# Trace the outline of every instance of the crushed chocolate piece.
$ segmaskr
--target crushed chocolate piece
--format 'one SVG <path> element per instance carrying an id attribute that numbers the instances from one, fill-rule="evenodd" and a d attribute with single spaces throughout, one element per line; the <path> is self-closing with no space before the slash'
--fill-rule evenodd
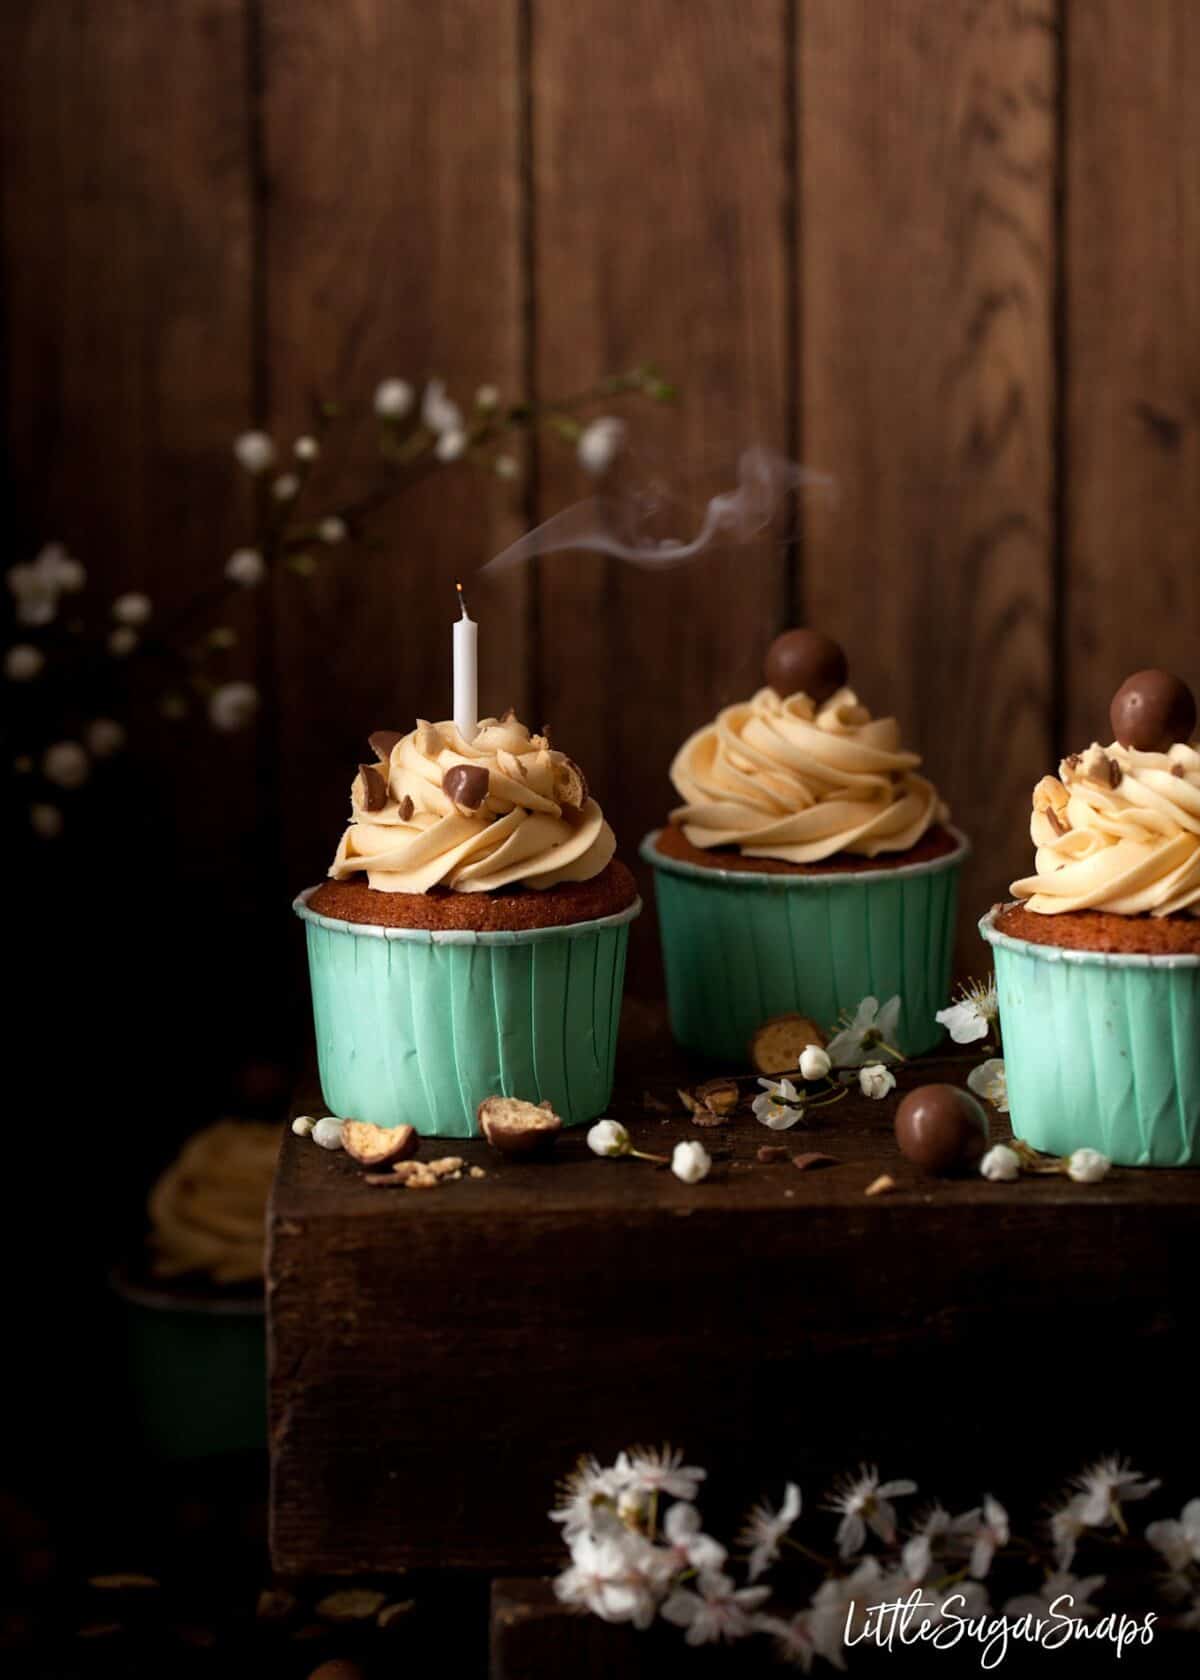
<path id="1" fill-rule="evenodd" d="M 1185 773 L 1182 765 L 1178 763 L 1174 763 L 1171 767 L 1170 773 L 1174 776 L 1181 779 L 1184 777 Z"/>
<path id="2" fill-rule="evenodd" d="M 1110 786 L 1115 789 L 1120 786 L 1123 776 L 1123 771 L 1115 759 L 1110 758 L 1108 761 L 1108 775 Z"/>
<path id="3" fill-rule="evenodd" d="M 780 1164 L 788 1159 L 788 1151 L 784 1146 L 776 1145 L 761 1145 L 756 1152 L 756 1159 L 764 1165 L 771 1164 Z"/>
<path id="4" fill-rule="evenodd" d="M 470 1166 L 468 1175 L 471 1179 L 478 1180 L 485 1178 L 487 1175 L 485 1169 L 478 1166 Z"/>
<path id="5" fill-rule="evenodd" d="M 582 810 L 588 799 L 588 789 L 586 779 L 580 767 L 565 754 L 556 759 L 554 767 L 553 796 L 558 804 L 577 810 Z"/>
<path id="6" fill-rule="evenodd" d="M 363 802 L 365 809 L 372 812 L 382 810 L 387 803 L 387 784 L 384 778 L 374 766 L 360 765 L 360 775 L 363 793 Z"/>
<path id="7" fill-rule="evenodd" d="M 739 1103 L 741 1094 L 737 1082 L 733 1079 L 718 1077 L 705 1082 L 696 1088 L 695 1097 L 712 1118 L 704 1121 L 697 1113 L 698 1122 L 709 1124 L 726 1120 L 732 1116 Z"/>
<path id="8" fill-rule="evenodd" d="M 1077 769 L 1082 761 L 1082 755 L 1077 752 L 1074 752 L 1067 755 L 1064 761 L 1065 766 L 1073 770 Z"/>
<path id="9" fill-rule="evenodd" d="M 790 1072 L 797 1068 L 802 1050 L 811 1044 L 823 1049 L 827 1040 L 820 1028 L 809 1018 L 794 1012 L 773 1017 L 762 1024 L 753 1035 L 749 1049 L 751 1064 L 763 1075 L 778 1075 Z"/>
<path id="10" fill-rule="evenodd" d="M 461 1172 L 464 1165 L 463 1158 L 456 1156 L 446 1156 L 427 1162 L 427 1170 L 437 1178 L 451 1177 Z"/>
<path id="11" fill-rule="evenodd" d="M 868 1196 L 876 1196 L 890 1192 L 896 1188 L 895 1181 L 889 1174 L 882 1174 L 875 1179 L 866 1188 L 864 1194 Z"/>
<path id="12" fill-rule="evenodd" d="M 377 1173 L 369 1172 L 362 1175 L 363 1181 L 367 1186 L 385 1188 L 402 1188 L 406 1181 L 406 1177 L 398 1175 L 395 1171 L 383 1173 Z"/>
<path id="13" fill-rule="evenodd" d="M 441 1181 L 439 1177 L 429 1172 L 424 1172 L 406 1177 L 403 1181 L 404 1189 L 426 1189 L 439 1187 Z"/>
<path id="14" fill-rule="evenodd" d="M 483 766 L 457 764 L 450 767 L 443 776 L 442 785 L 443 791 L 461 811 L 474 812 L 482 806 L 488 795 L 489 785 L 489 773 Z"/>
<path id="15" fill-rule="evenodd" d="M 818 1151 L 811 1151 L 798 1154 L 792 1157 L 792 1164 L 800 1171 L 808 1171 L 822 1167 L 840 1164 L 838 1158 L 826 1153 Z"/>
<path id="16" fill-rule="evenodd" d="M 677 1094 L 681 1102 L 688 1113 L 694 1116 L 701 1106 L 691 1094 L 682 1088 L 677 1088 Z"/>
<path id="17" fill-rule="evenodd" d="M 376 753 L 379 760 L 384 761 L 388 760 L 394 747 L 404 737 L 399 732 L 387 731 L 375 731 L 369 738 L 368 744 Z"/>
<path id="18" fill-rule="evenodd" d="M 412 797 L 406 794 L 398 807 L 401 820 L 406 823 L 410 821 L 413 815 L 414 809 Z"/>
<path id="19" fill-rule="evenodd" d="M 389 1129 L 367 1122 L 348 1119 L 342 1125 L 342 1148 L 359 1164 L 373 1168 L 380 1168 L 406 1159 L 416 1154 L 419 1144 L 417 1133 L 411 1125 L 403 1124 Z"/>
<path id="20" fill-rule="evenodd" d="M 534 1104 L 520 1099 L 495 1096 L 486 1099 L 477 1106 L 477 1120 L 481 1131 L 489 1144 L 500 1153 L 512 1157 L 528 1157 L 549 1152 L 562 1128 L 562 1121 L 549 1102 Z"/>

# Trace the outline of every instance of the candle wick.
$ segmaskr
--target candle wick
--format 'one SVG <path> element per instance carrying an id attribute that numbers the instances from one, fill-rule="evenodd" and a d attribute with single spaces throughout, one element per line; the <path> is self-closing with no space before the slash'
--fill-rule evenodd
<path id="1" fill-rule="evenodd" d="M 461 582 L 456 582 L 456 588 L 460 603 L 461 615 L 464 620 L 468 619 L 469 615 L 467 610 Z"/>

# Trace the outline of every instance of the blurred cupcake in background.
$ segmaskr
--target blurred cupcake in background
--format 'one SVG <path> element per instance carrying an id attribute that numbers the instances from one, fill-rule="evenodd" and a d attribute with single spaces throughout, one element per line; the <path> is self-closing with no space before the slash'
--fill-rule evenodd
<path id="1" fill-rule="evenodd" d="M 1160 669 L 1136 672 L 1117 692 L 1109 709 L 1113 740 L 1070 755 L 1034 788 L 1031 833 L 1035 848 L 1035 873 L 1012 884 L 1014 903 L 995 906 L 979 925 L 995 956 L 1010 1108 L 1014 1131 L 1034 1147 L 1057 1155 L 1090 1146 L 1128 1165 L 1200 1165 L 1200 752 L 1193 740 L 1197 717 L 1193 694 L 1181 679 Z"/>
<path id="2" fill-rule="evenodd" d="M 777 638 L 766 655 L 766 684 L 751 699 L 728 707 L 684 742 L 671 765 L 671 778 L 682 800 L 665 828 L 646 837 L 641 854 L 654 867 L 673 1030 L 681 1043 L 702 1054 L 729 1059 L 743 1054 L 755 1027 L 771 1015 L 794 1011 L 831 1025 L 866 997 L 901 1000 L 896 1046 L 907 1055 L 930 1049 L 942 1036 L 935 1015 L 948 984 L 959 874 L 967 849 L 935 787 L 919 773 L 921 757 L 905 747 L 895 718 L 875 718 L 848 683 L 847 659 L 839 645 L 818 631 L 797 628 Z"/>

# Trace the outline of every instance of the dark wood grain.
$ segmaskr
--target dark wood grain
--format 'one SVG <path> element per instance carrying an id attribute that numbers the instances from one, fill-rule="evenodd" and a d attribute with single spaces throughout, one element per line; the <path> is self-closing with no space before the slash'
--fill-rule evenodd
<path id="1" fill-rule="evenodd" d="M 611 1453 L 632 1440 L 679 1440 L 696 1462 L 720 1467 L 713 1505 L 775 1483 L 784 1470 L 819 1481 L 864 1458 L 914 1474 L 1044 1477 L 1041 1491 L 1086 1453 L 1120 1442 L 1163 1457 L 1191 1450 L 1185 1412 L 1164 1421 L 1155 1391 L 1197 1319 L 1184 1265 L 1200 1199 L 1200 1173 L 1119 1171 L 1096 1188 L 1048 1178 L 1003 1185 L 922 1178 L 898 1155 L 891 1132 L 892 1105 L 850 1096 L 821 1128 L 788 1134 L 789 1149 L 826 1149 L 841 1163 L 814 1173 L 756 1160 L 765 1132 L 751 1116 L 703 1135 L 709 1147 L 726 1151 L 705 1183 L 689 1187 L 647 1162 L 595 1158 L 579 1132 L 564 1134 L 549 1164 L 506 1164 L 479 1142 L 425 1143 L 424 1154 L 457 1153 L 488 1174 L 422 1193 L 368 1189 L 349 1160 L 287 1135 L 274 1192 L 269 1286 L 273 1549 L 277 1568 L 296 1573 L 431 1564 L 492 1568 L 541 1566 L 559 1556 L 559 1538 L 544 1516 L 550 1487 L 583 1452 Z M 680 1073 L 656 1034 L 646 1060 L 628 1034 L 615 1106 L 642 1148 L 666 1155 L 691 1122 L 646 1113 L 640 1098 L 648 1077 L 665 1098 Z M 1110 1382 L 1114 1337 L 1147 1374 L 1140 1406 Z M 901 1084 L 966 1074 L 965 1059 L 903 1069 Z M 945 1407 L 928 1395 L 956 1395 L 954 1467 L 946 1470 Z M 868 1199 L 864 1189 L 882 1172 L 895 1177 L 893 1193 Z M 1087 1405 L 1045 1402 L 1069 1392 Z"/>
<path id="2" fill-rule="evenodd" d="M 338 427 L 339 451 L 316 481 L 353 493 L 371 479 L 375 428 L 369 402 L 378 379 L 444 377 L 455 399 L 469 408 L 479 384 L 494 383 L 509 402 L 521 394 L 523 326 L 519 264 L 517 3 L 476 0 L 445 7 L 397 5 L 381 0 L 332 9 L 318 0 L 264 0 L 263 47 L 268 182 L 266 315 L 271 424 L 284 440 L 307 428 L 311 395 L 366 405 L 362 420 Z M 524 576 L 517 572 L 489 585 L 471 585 L 472 573 L 512 538 L 521 493 L 460 462 L 444 468 L 371 521 L 369 548 L 324 552 L 315 579 L 280 578 L 275 597 L 288 874 L 293 887 L 320 876 L 333 852 L 353 770 L 370 729 L 410 729 L 416 716 L 442 719 L 451 713 L 451 641 L 456 579 L 464 577 L 480 631 L 480 704 L 485 713 L 528 701 Z"/>
<path id="3" fill-rule="evenodd" d="M 1146 665 L 1166 665 L 1200 685 L 1200 558 L 1200 115 L 1194 91 L 1200 70 L 1200 12 L 1186 0 L 1153 0 L 1137 8 L 1104 0 L 1069 12 L 1066 39 L 1065 328 L 1066 334 L 1065 591 L 1062 633 L 1066 748 L 1109 739 L 1108 707 L 1111 694 L 1128 673 Z"/>
<path id="4" fill-rule="evenodd" d="M 159 624 L 221 578 L 248 509 L 230 449 L 250 410 L 250 262 L 252 209 L 242 0 L 200 0 L 184 12 L 119 0 L 106 7 L 27 0 L 2 8 L 0 42 L 6 67 L 3 130 L 4 315 L 7 465 L 14 491 L 7 564 L 61 538 L 89 569 L 89 588 L 73 605 L 100 644 L 113 596 L 128 589 L 148 592 Z M 193 882 L 226 875 L 225 858 L 246 852 L 254 822 L 208 794 L 249 770 L 252 745 L 213 736 L 201 723 L 189 732 L 189 776 L 161 786 L 160 829 L 150 867 L 175 867 Z M 156 719 L 155 701 L 178 674 L 171 666 L 133 683 L 141 698 L 134 750 L 178 751 Z M 256 675 L 253 613 L 238 601 L 230 609 L 239 646 L 209 667 L 215 677 Z M 92 681 L 87 700 L 101 712 L 119 707 L 127 670 Z M 76 730 L 87 720 L 72 710 L 57 726 Z"/>
<path id="5" fill-rule="evenodd" d="M 588 384 L 596 374 L 652 360 L 678 381 L 683 397 L 676 412 L 626 404 L 636 477 L 662 473 L 690 499 L 658 534 L 691 536 L 710 494 L 733 487 L 738 450 L 753 441 L 786 449 L 786 243 L 782 212 L 789 186 L 786 138 L 787 60 L 783 0 L 702 0 L 685 8 L 666 0 L 637 5 L 604 0 L 584 8 L 547 4 L 533 7 L 533 176 L 537 381 L 542 393 Z M 723 705 L 758 686 L 763 649 L 782 622 L 785 566 L 779 544 L 764 541 L 707 556 L 682 569 L 654 574 L 584 553 L 552 556 L 541 563 L 539 650 L 543 707 L 567 748 L 582 760 L 627 853 L 676 801 L 666 773 L 676 747 Z M 566 453 L 547 448 L 542 465 L 539 513 L 544 516 L 592 490 Z"/>
<path id="6" fill-rule="evenodd" d="M 813 0 L 800 9 L 800 227 L 803 312 L 801 433 L 806 458 L 837 473 L 842 491 L 836 507 L 807 502 L 804 598 L 808 617 L 847 642 L 852 678 L 873 710 L 896 714 L 976 846 L 963 888 L 964 919 L 996 898 L 1027 862 L 1029 789 L 1049 762 L 1054 549 L 1055 13 L 1052 3 L 1020 7 L 1001 0 L 927 8 L 915 0 Z"/>

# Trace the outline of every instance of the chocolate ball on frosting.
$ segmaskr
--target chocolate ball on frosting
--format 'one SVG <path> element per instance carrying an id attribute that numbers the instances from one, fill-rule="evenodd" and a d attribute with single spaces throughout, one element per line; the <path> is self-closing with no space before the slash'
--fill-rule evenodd
<path id="1" fill-rule="evenodd" d="M 982 1105 L 965 1089 L 944 1083 L 922 1085 L 908 1093 L 898 1105 L 894 1123 L 896 1139 L 902 1154 L 914 1164 L 929 1173 L 940 1175 L 967 1169 L 977 1163 L 987 1145 L 987 1121 Z"/>
<path id="2" fill-rule="evenodd" d="M 782 698 L 802 692 L 818 706 L 846 684 L 848 670 L 846 655 L 838 643 L 821 632 L 805 628 L 796 628 L 783 633 L 773 641 L 766 656 L 765 673 L 767 683 Z"/>
<path id="3" fill-rule="evenodd" d="M 483 804 L 488 795 L 489 787 L 489 772 L 484 766 L 454 764 L 443 774 L 442 789 L 461 811 L 476 812 Z"/>
<path id="4" fill-rule="evenodd" d="M 1134 673 L 1117 691 L 1110 706 L 1110 719 L 1115 739 L 1124 747 L 1147 752 L 1163 752 L 1175 743 L 1190 741 L 1196 727 L 1197 715 L 1196 702 L 1190 689 L 1182 679 L 1162 669 L 1152 668 Z"/>

